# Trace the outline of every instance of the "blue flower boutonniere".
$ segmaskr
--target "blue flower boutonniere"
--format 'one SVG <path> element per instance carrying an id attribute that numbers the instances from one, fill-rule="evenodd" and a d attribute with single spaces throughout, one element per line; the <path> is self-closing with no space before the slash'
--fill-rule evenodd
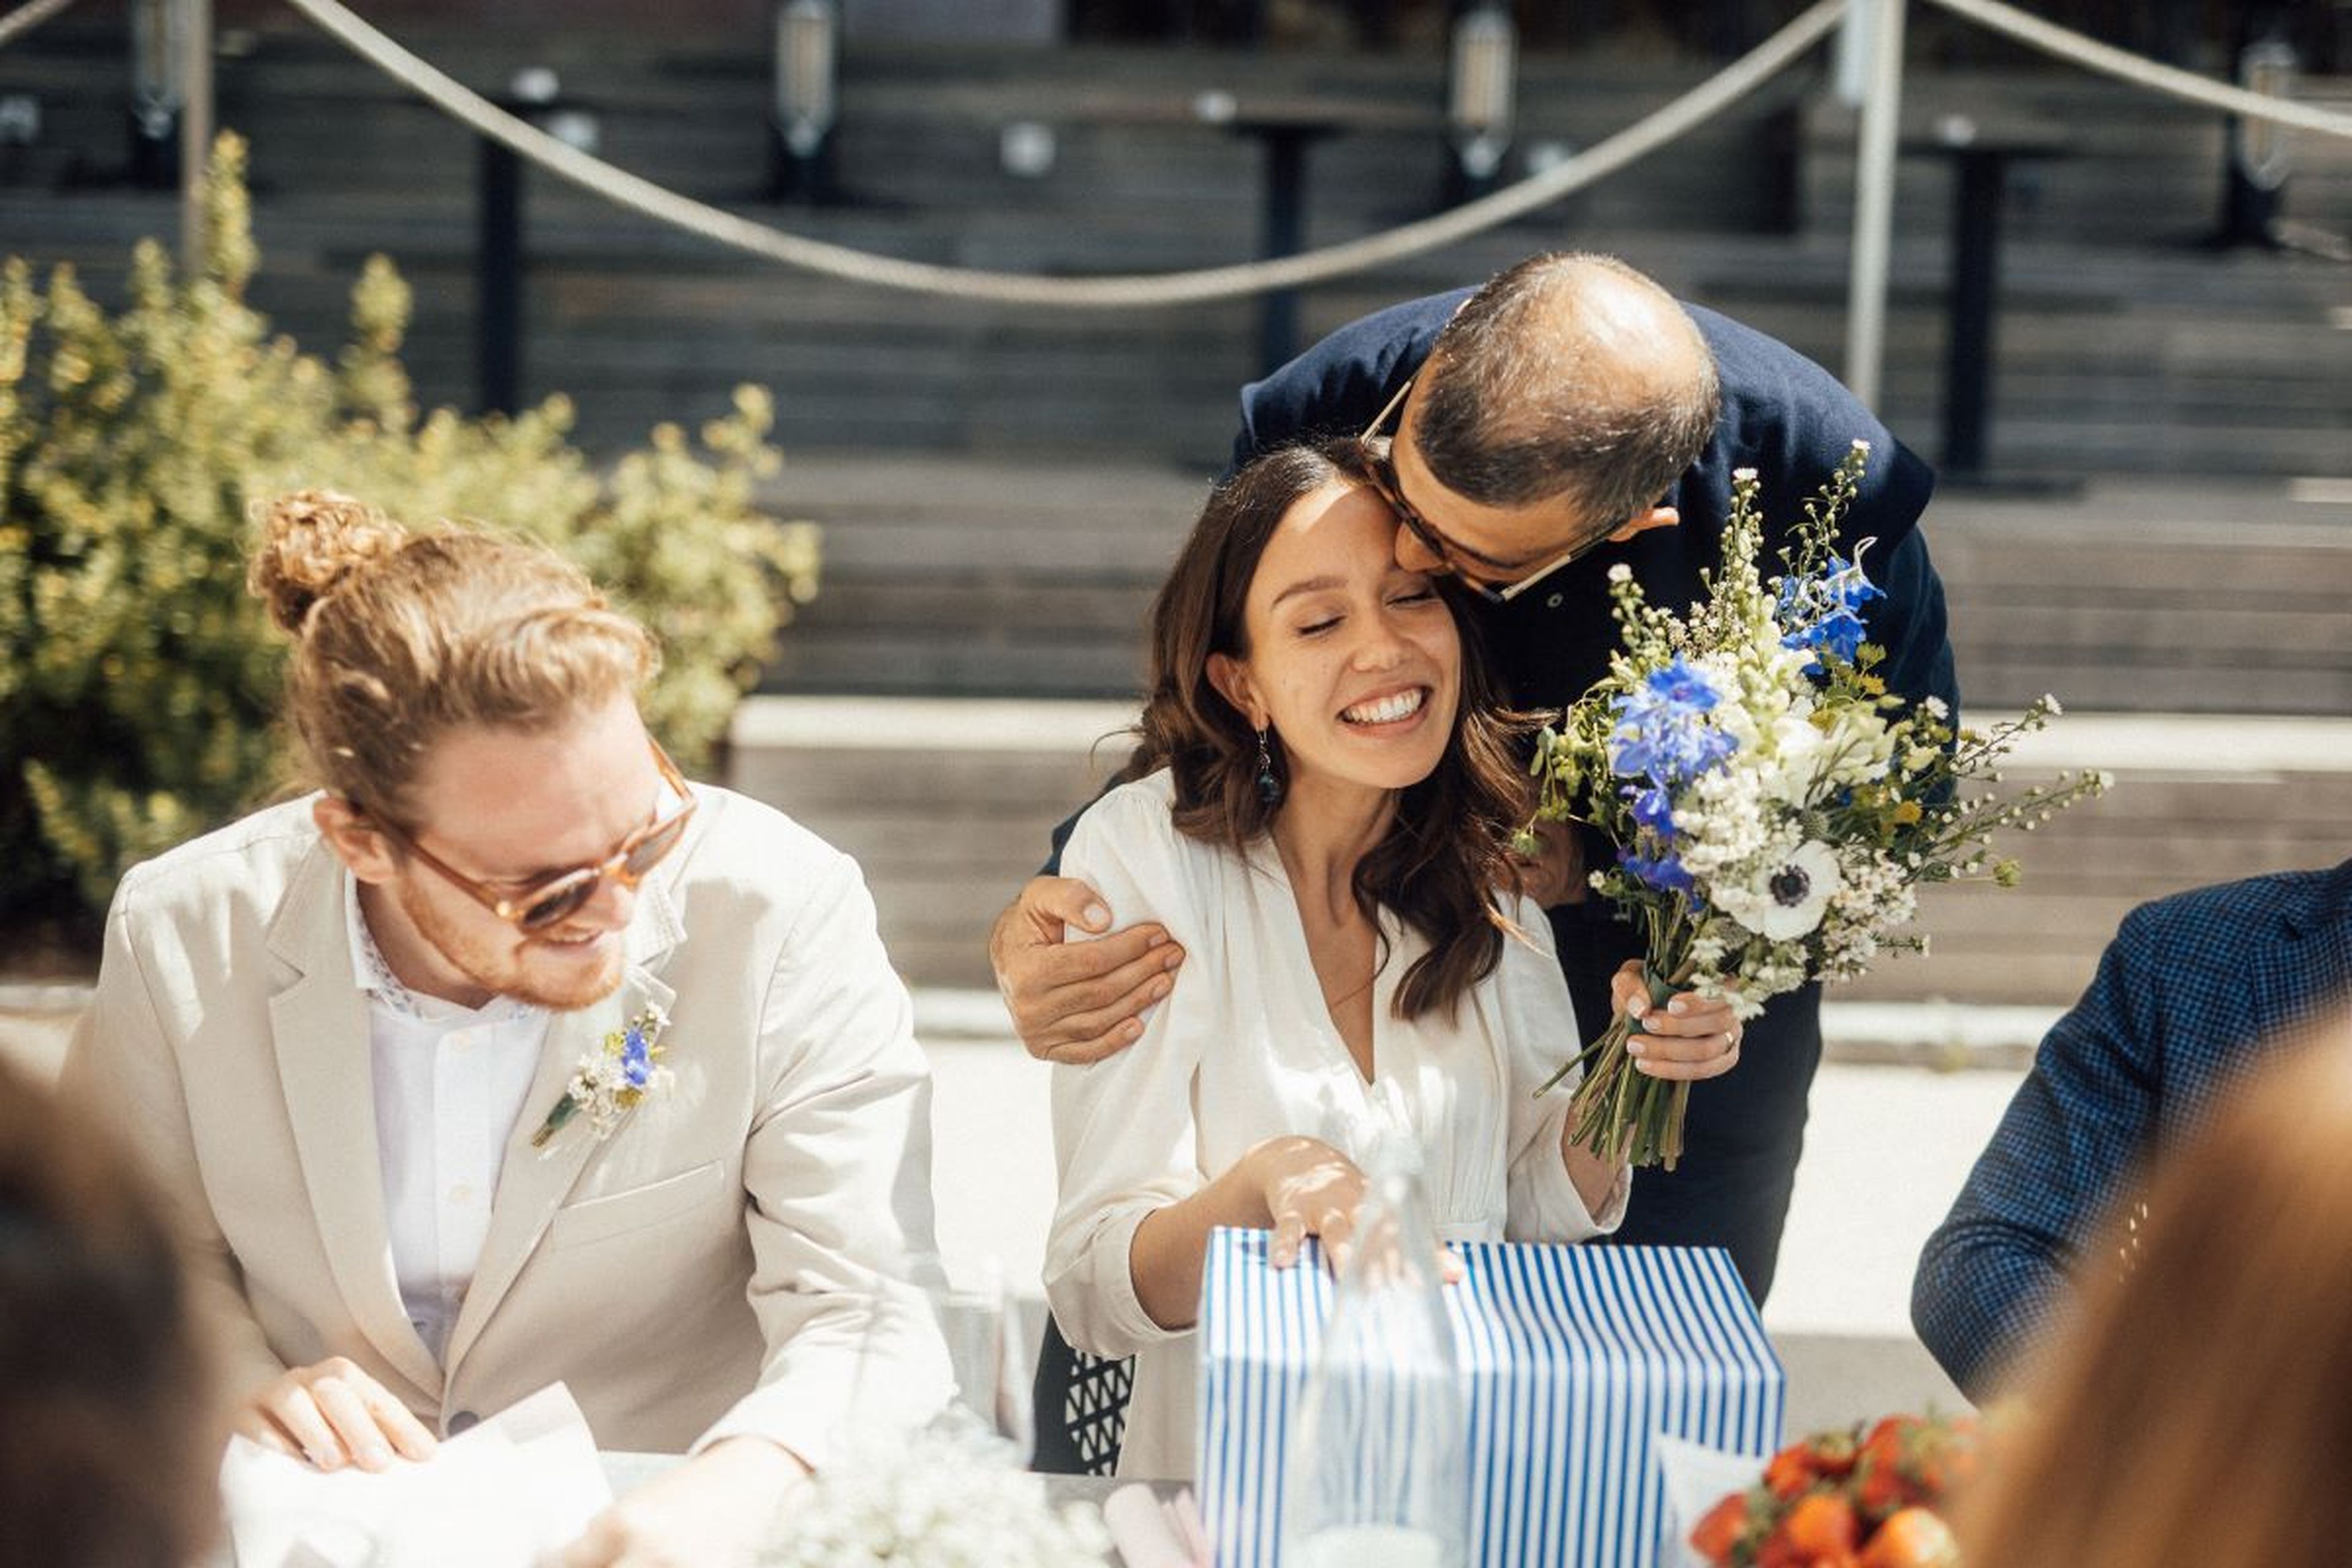
<path id="1" fill-rule="evenodd" d="M 534 1148 L 542 1149 L 575 1117 L 585 1111 L 595 1141 L 608 1137 L 641 1101 L 670 1089 L 672 1070 L 659 1063 L 667 1049 L 659 1041 L 670 1020 L 661 1009 L 650 1005 L 622 1028 L 607 1033 L 598 1051 L 581 1058 L 562 1099 L 559 1100 L 530 1140 Z"/>

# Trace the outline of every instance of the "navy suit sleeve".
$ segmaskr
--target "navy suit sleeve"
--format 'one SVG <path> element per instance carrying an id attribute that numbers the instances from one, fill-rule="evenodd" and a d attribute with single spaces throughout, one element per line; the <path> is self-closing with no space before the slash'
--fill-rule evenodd
<path id="1" fill-rule="evenodd" d="M 1887 652 L 1881 672 L 1890 689 L 1916 704 L 1931 694 L 1945 702 L 1953 727 L 1958 730 L 1960 699 L 1942 584 L 1932 563 L 1924 535 L 1915 527 L 1883 561 L 1867 563 L 1870 575 L 1887 595 L 1864 612 L 1870 636 Z"/>
<path id="2" fill-rule="evenodd" d="M 2048 1034 L 2027 1077 L 1948 1215 L 1925 1246 L 1914 1284 L 1911 1318 L 1921 1341 L 1965 1393 L 1981 1400 L 2023 1350 L 2050 1327 L 2068 1278 L 2100 1234 L 2156 1139 L 2159 1121 L 2160 1053 L 2168 966 L 2153 910 L 2142 909 L 2127 918 L 2082 999 Z"/>

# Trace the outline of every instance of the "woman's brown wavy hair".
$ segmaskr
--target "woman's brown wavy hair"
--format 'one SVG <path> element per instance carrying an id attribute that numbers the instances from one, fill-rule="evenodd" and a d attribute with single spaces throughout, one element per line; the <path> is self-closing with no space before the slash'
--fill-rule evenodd
<path id="1" fill-rule="evenodd" d="M 1251 581 L 1276 528 L 1296 502 L 1335 482 L 1366 487 L 1376 446 L 1353 437 L 1276 449 L 1259 458 L 1214 489 L 1152 608 L 1150 626 L 1150 693 L 1137 729 L 1141 739 L 1121 776 L 1133 779 L 1166 766 L 1173 776 L 1176 827 L 1190 837 L 1241 850 L 1267 831 L 1281 805 L 1265 803 L 1259 792 L 1256 732 L 1209 680 L 1210 656 L 1248 657 L 1244 606 Z M 1429 944 L 1398 986 L 1394 1009 L 1408 1020 L 1433 1012 L 1452 1016 L 1464 994 L 1492 972 L 1499 959 L 1504 929 L 1493 891 L 1513 879 L 1507 847 L 1527 807 L 1524 774 L 1513 747 L 1526 722 L 1500 709 L 1461 605 L 1450 593 L 1444 597 L 1463 640 L 1462 682 L 1452 736 L 1435 771 L 1401 792 L 1390 829 L 1354 871 L 1354 899 L 1369 919 L 1384 908 Z M 1286 763 L 1275 748 L 1277 777 Z"/>

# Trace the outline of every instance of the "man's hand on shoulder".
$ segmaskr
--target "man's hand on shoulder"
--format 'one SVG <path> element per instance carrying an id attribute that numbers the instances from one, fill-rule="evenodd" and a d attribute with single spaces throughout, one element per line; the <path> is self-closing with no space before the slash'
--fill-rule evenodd
<path id="1" fill-rule="evenodd" d="M 1040 877 L 1032 879 L 999 918 L 991 934 L 990 955 L 997 984 L 1019 1036 L 1034 1058 L 1077 1066 L 1099 1060 L 1133 1043 L 1141 1034 L 1140 1012 L 1168 994 L 1184 953 L 1157 923 L 1138 924 L 1087 942 L 1065 942 L 1066 930 L 1105 932 L 1113 918 L 1091 887 L 1075 879 Z"/>
<path id="2" fill-rule="evenodd" d="M 789 1496 L 810 1476 L 809 1468 L 790 1450 L 760 1437 L 737 1437 L 719 1442 L 688 1462 L 627 1494 L 597 1515 L 580 1538 L 543 1561 L 542 1568 L 748 1568 L 773 1531 Z"/>

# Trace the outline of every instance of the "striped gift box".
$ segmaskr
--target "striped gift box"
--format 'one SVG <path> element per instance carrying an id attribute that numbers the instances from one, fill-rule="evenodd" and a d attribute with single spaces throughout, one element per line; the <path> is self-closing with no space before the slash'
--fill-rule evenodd
<path id="1" fill-rule="evenodd" d="M 1722 1249 L 1459 1244 L 1467 1278 L 1446 1293 L 1469 1409 L 1472 1563 L 1487 1568 L 1654 1568 L 1667 1524 L 1664 1480 L 1652 1448 L 1659 1434 L 1763 1459 L 1780 1444 L 1784 1374 L 1755 1310 Z M 1266 1232 L 1221 1229 L 1212 1237 L 1202 1292 L 1199 1477 L 1219 1568 L 1279 1568 L 1286 1433 L 1317 1352 L 1332 1287 L 1311 1251 L 1299 1267 L 1276 1271 L 1265 1264 Z"/>

